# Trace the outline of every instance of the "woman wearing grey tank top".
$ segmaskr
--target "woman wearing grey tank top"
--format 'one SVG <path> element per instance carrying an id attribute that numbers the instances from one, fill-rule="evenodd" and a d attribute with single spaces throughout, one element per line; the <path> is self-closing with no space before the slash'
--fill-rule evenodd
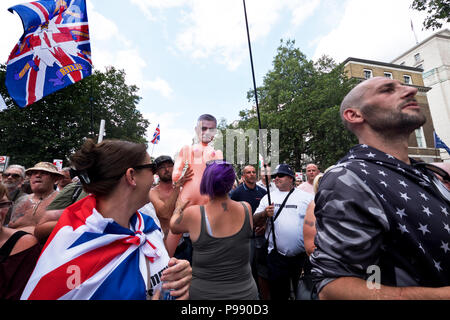
<path id="1" fill-rule="evenodd" d="M 251 273 L 250 262 L 250 239 L 252 234 L 253 222 L 250 214 L 251 208 L 247 202 L 240 202 L 232 201 L 228 195 L 234 183 L 235 173 L 232 165 L 226 162 L 217 160 L 207 164 L 200 186 L 200 194 L 209 196 L 209 202 L 203 206 L 188 206 L 189 203 L 178 203 L 170 222 L 170 228 L 173 233 L 189 232 L 193 245 L 193 258 L 192 263 L 193 275 L 189 294 L 191 300 L 258 300 L 258 293 L 256 285 Z"/>

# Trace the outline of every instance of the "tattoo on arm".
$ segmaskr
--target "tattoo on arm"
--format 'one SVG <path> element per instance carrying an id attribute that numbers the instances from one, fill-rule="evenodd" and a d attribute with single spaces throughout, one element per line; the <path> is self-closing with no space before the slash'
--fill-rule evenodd
<path id="1" fill-rule="evenodd" d="M 183 212 L 184 211 L 180 210 L 179 209 L 179 216 L 176 220 L 175 222 L 176 224 L 180 224 L 182 222 L 183 216 Z M 177 214 L 178 212 L 176 213 L 174 214 Z"/>
<path id="2" fill-rule="evenodd" d="M 227 203 L 225 202 L 224 202 L 221 204 L 224 211 L 228 211 Z"/>
<path id="3" fill-rule="evenodd" d="M 311 227 L 315 227 L 315 222 L 307 220 L 304 220 L 304 223 Z"/>

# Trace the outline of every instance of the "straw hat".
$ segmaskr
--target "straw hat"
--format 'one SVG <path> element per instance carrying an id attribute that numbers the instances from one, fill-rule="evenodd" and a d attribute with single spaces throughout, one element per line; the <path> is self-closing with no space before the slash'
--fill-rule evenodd
<path id="1" fill-rule="evenodd" d="M 63 176 L 63 174 L 59 172 L 56 166 L 51 163 L 47 162 L 42 162 L 38 163 L 32 168 L 27 169 L 25 172 L 28 174 L 30 173 L 30 175 L 32 171 L 44 171 L 53 174 L 61 176 Z"/>

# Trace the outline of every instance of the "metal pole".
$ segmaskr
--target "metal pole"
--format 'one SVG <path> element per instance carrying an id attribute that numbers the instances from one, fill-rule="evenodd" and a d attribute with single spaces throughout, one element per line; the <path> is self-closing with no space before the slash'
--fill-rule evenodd
<path id="1" fill-rule="evenodd" d="M 254 66 L 252 52 L 250 36 L 248 21 L 246 7 L 245 0 L 243 0 L 245 18 L 247 33 L 248 42 L 250 58 L 252 73 L 255 100 L 256 104 L 257 115 L 259 128 L 259 132 L 261 136 L 261 132 L 262 126 L 259 108 L 259 104 L 257 92 L 257 88 L 256 84 Z M 268 203 L 271 204 L 270 190 L 269 181 L 267 173 L 267 165 L 264 156 L 264 154 L 262 154 L 265 172 L 266 173 L 265 177 L 267 189 Z M 261 141 L 261 137 L 259 137 L 259 141 Z"/>

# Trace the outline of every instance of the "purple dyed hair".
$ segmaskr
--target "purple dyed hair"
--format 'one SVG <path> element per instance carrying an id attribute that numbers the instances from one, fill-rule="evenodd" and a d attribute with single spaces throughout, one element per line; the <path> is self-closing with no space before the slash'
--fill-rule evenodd
<path id="1" fill-rule="evenodd" d="M 235 180 L 235 172 L 233 166 L 229 163 L 222 161 L 216 161 L 211 164 L 207 164 L 206 168 L 205 168 L 200 186 L 200 193 L 203 195 L 208 195 L 212 199 L 219 196 L 224 196 L 231 190 Z"/>

